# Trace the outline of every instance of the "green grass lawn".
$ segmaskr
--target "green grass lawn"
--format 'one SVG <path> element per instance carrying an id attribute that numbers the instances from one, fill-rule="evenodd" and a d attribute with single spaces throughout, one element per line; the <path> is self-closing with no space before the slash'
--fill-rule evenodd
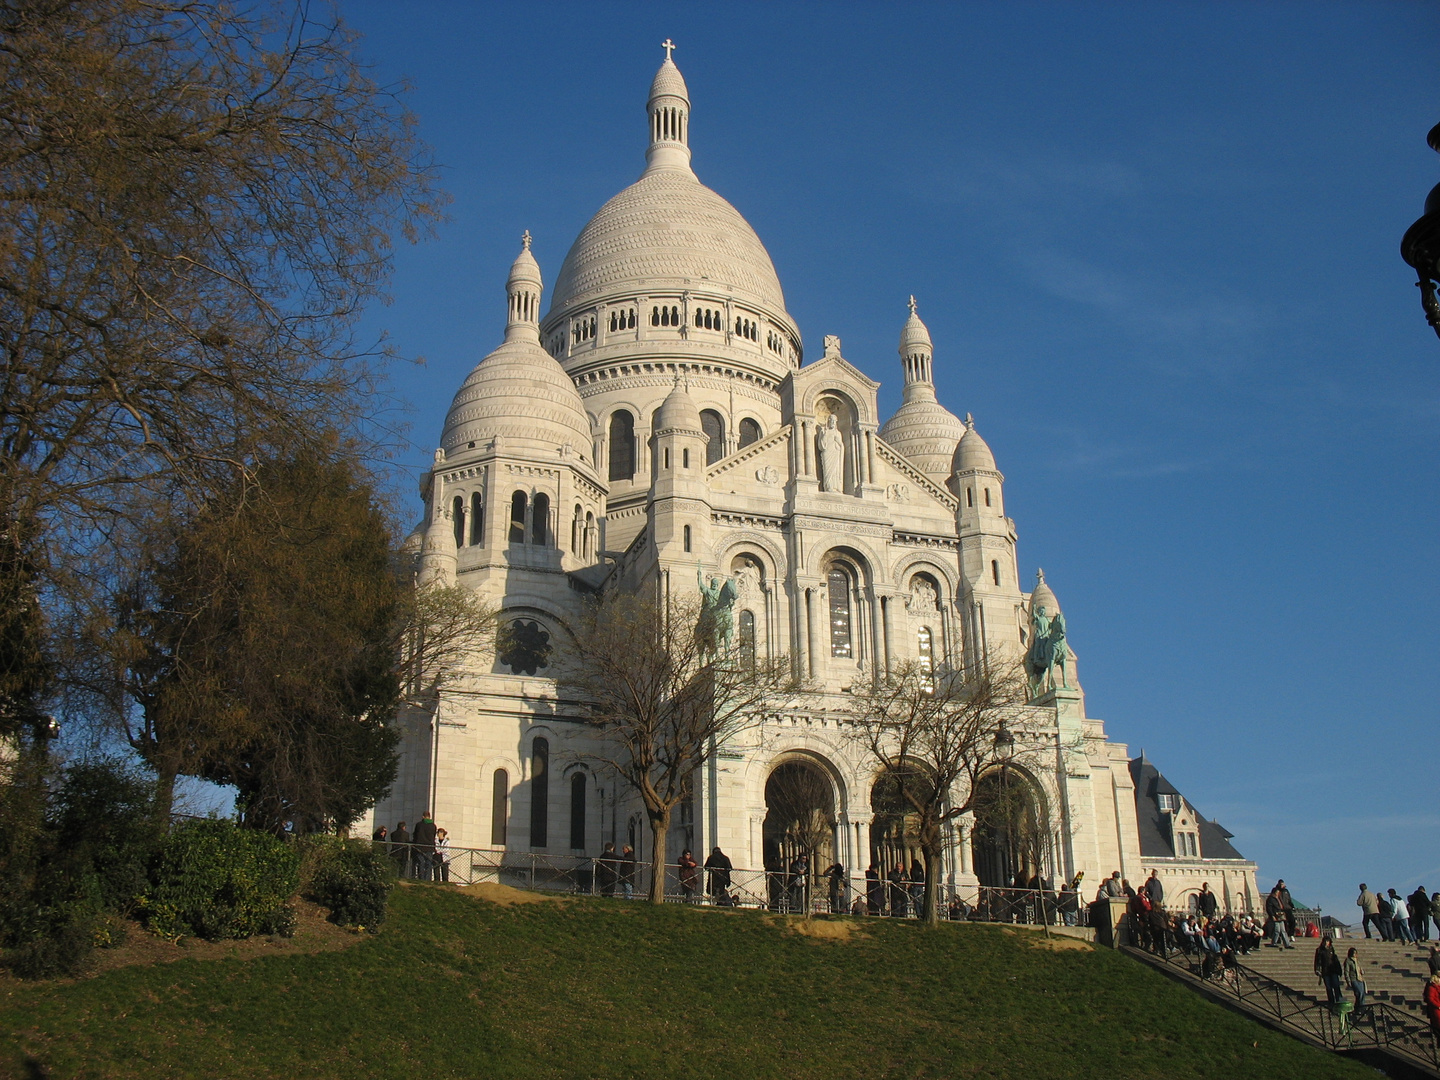
<path id="1" fill-rule="evenodd" d="M 1293 1041 L 1220 1008 L 1132 960 L 1106 950 L 1052 951 L 1035 946 L 1035 935 L 969 925 L 926 930 L 915 924 L 851 919 L 859 934 L 843 941 L 806 937 L 761 914 L 585 899 L 501 907 L 434 886 L 396 889 L 384 932 L 342 952 L 196 961 L 119 968 L 90 979 L 56 984 L 5 983 L 0 1010 L 5 1070 L 18 1077 L 279 1077 L 510 1078 L 577 1077 L 853 1078 L 867 1077 L 1164 1078 L 1319 1078 L 1374 1075 L 1360 1066 Z"/>

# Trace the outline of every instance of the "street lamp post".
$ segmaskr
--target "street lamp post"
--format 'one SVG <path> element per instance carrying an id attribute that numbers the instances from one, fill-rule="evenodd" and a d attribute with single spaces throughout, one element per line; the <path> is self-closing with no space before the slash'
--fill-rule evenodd
<path id="1" fill-rule="evenodd" d="M 1427 196 L 1422 217 L 1412 224 L 1403 237 L 1400 248 L 1402 259 L 1417 271 L 1422 303 L 1429 324 L 1440 336 L 1440 301 L 1437 297 L 1437 283 L 1440 279 L 1440 185 L 1436 185 Z M 1428 133 L 1427 141 L 1430 147 L 1440 154 L 1440 123 Z"/>

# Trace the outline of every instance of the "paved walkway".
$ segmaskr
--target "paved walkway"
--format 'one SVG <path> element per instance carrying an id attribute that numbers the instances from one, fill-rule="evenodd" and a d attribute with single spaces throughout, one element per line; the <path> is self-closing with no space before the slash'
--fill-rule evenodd
<path id="1" fill-rule="evenodd" d="M 1338 938 L 1334 943 L 1342 962 L 1350 947 L 1355 947 L 1364 973 L 1368 997 L 1391 1003 L 1419 1015 L 1424 984 L 1429 975 L 1427 963 L 1429 944 L 1414 945 L 1361 938 Z M 1314 952 L 1319 943 L 1316 939 L 1297 939 L 1295 950 L 1278 950 L 1266 945 L 1239 960 L 1242 964 L 1315 1000 L 1327 1001 L 1326 991 L 1314 973 Z M 1345 998 L 1350 999 L 1348 987 Z"/>

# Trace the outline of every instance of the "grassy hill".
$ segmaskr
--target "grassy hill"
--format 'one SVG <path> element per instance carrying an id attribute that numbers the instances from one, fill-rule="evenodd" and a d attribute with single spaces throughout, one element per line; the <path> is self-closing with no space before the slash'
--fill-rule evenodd
<path id="1" fill-rule="evenodd" d="M 0 983 L 1 1069 L 14 1076 L 99 1077 L 545 1078 L 549 1077 L 784 1078 L 917 1077 L 1114 1078 L 1322 1078 L 1373 1075 L 1359 1066 L 1278 1035 L 1203 1000 L 1132 960 L 1105 950 L 1045 947 L 1039 935 L 987 926 L 945 926 L 930 932 L 913 923 L 845 919 L 798 925 L 760 913 L 665 907 L 588 898 L 502 905 L 442 887 L 410 886 L 396 890 L 385 931 L 339 951 L 211 958 L 120 967 L 88 979 L 48 984 Z"/>

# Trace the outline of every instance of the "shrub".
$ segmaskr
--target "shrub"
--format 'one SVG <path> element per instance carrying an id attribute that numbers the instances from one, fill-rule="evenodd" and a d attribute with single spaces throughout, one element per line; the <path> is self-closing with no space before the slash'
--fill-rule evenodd
<path id="1" fill-rule="evenodd" d="M 168 936 L 191 934 L 212 940 L 247 937 L 265 932 L 289 936 L 294 930 L 294 913 L 288 902 L 298 886 L 299 855 L 291 846 L 269 834 L 240 828 L 229 821 L 192 821 L 176 827 L 162 843 L 151 869 L 151 884 L 141 906 L 150 929 Z"/>
<path id="2" fill-rule="evenodd" d="M 147 885 L 147 868 L 159 839 L 155 816 L 155 782 L 128 765 L 109 758 L 70 765 L 51 803 L 48 824 L 64 877 L 74 883 L 86 878 L 84 891 L 99 907 L 123 916 L 131 913 Z"/>
<path id="3" fill-rule="evenodd" d="M 340 925 L 362 926 L 373 930 L 384 922 L 388 895 L 395 882 L 394 862 L 364 842 L 344 842 L 327 838 L 328 843 L 315 843 L 308 848 L 315 863 L 303 895 L 330 909 L 330 920 Z"/>
<path id="4" fill-rule="evenodd" d="M 77 975 L 86 968 L 95 944 L 96 912 L 85 903 L 72 903 L 40 912 L 33 922 L 34 932 L 9 952 L 6 960 L 11 971 L 20 978 L 38 979 Z"/>

